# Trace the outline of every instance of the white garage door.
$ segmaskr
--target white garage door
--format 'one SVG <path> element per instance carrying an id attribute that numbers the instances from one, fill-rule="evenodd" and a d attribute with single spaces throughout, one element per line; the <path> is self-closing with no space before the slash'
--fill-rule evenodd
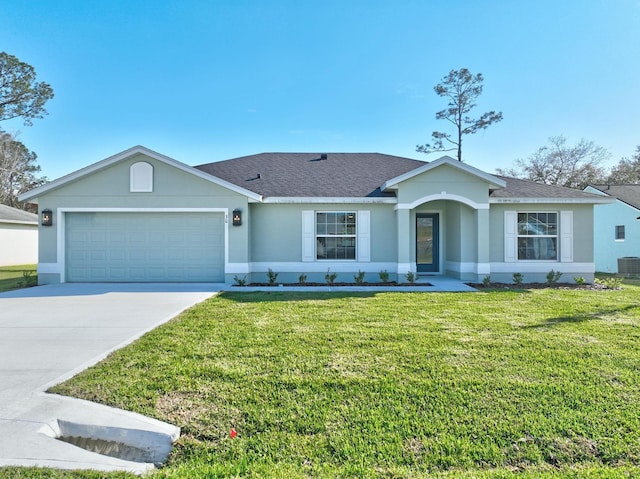
<path id="1" fill-rule="evenodd" d="M 224 215 L 220 213 L 122 213 L 110 212 L 88 213 L 66 213 L 66 280 L 71 282 L 224 282 Z"/>

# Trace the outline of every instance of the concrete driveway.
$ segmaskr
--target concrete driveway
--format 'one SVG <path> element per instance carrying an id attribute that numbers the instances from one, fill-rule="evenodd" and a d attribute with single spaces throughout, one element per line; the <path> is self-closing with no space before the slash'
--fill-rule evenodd
<path id="1" fill-rule="evenodd" d="M 138 415 L 84 401 L 44 393 L 46 389 L 74 375 L 105 357 L 111 352 L 135 340 L 148 331 L 171 319 L 184 310 L 210 297 L 223 288 L 222 284 L 63 284 L 34 287 L 0 294 L 0 465 L 45 466 L 73 469 L 125 470 L 140 473 L 152 468 L 152 464 L 120 459 L 95 453 L 55 439 L 60 433 L 60 425 L 69 422 L 100 427 L 117 428 L 116 433 L 123 434 L 129 431 L 152 431 L 175 440 L 180 431 L 173 426 Z"/>

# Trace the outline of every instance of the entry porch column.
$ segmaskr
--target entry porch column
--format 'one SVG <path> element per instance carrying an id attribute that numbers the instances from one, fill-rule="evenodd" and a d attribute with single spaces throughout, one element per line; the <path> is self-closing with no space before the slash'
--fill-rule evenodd
<path id="1" fill-rule="evenodd" d="M 490 245 L 491 237 L 490 239 L 489 211 L 488 204 L 487 207 L 482 207 L 476 210 L 477 228 L 477 249 L 476 272 L 479 281 L 483 277 L 490 274 Z"/>
<path id="2" fill-rule="evenodd" d="M 414 263 L 411 262 L 411 240 L 410 209 L 397 209 L 396 211 L 397 229 L 397 275 L 405 275 L 410 271 L 414 271 Z"/>

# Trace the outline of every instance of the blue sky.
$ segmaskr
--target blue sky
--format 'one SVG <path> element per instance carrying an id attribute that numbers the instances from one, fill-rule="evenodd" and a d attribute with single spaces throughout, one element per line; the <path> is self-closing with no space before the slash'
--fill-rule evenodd
<path id="1" fill-rule="evenodd" d="M 378 152 L 427 160 L 441 156 L 416 153 L 415 146 L 429 141 L 433 129 L 448 129 L 448 123 L 435 120 L 435 113 L 446 104 L 432 89 L 450 70 L 465 67 L 486 77 L 475 114 L 491 110 L 502 111 L 505 120 L 463 140 L 464 161 L 488 172 L 511 166 L 516 158 L 526 158 L 554 135 L 565 135 L 572 144 L 585 137 L 612 152 L 611 164 L 633 153 L 640 140 L 640 0 L 522 0 L 504 1 L 325 0 L 321 2 L 277 0 L 192 1 L 184 0 L 70 1 L 9 0 L 0 6 L 0 48 L 35 67 L 40 80 L 50 83 L 56 96 L 47 106 L 49 115 L 26 128 L 20 121 L 3 122 L 0 127 L 10 131 L 20 130 L 20 140 L 37 153 L 42 172 L 51 180 L 138 144 L 193 165 L 267 151 L 333 152 Z"/>

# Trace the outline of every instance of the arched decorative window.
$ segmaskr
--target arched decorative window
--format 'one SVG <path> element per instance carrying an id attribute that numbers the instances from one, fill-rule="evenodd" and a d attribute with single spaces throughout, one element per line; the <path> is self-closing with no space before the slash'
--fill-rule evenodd
<path id="1" fill-rule="evenodd" d="M 137 162 L 130 166 L 130 192 L 153 192 L 153 166 L 146 162 Z"/>

